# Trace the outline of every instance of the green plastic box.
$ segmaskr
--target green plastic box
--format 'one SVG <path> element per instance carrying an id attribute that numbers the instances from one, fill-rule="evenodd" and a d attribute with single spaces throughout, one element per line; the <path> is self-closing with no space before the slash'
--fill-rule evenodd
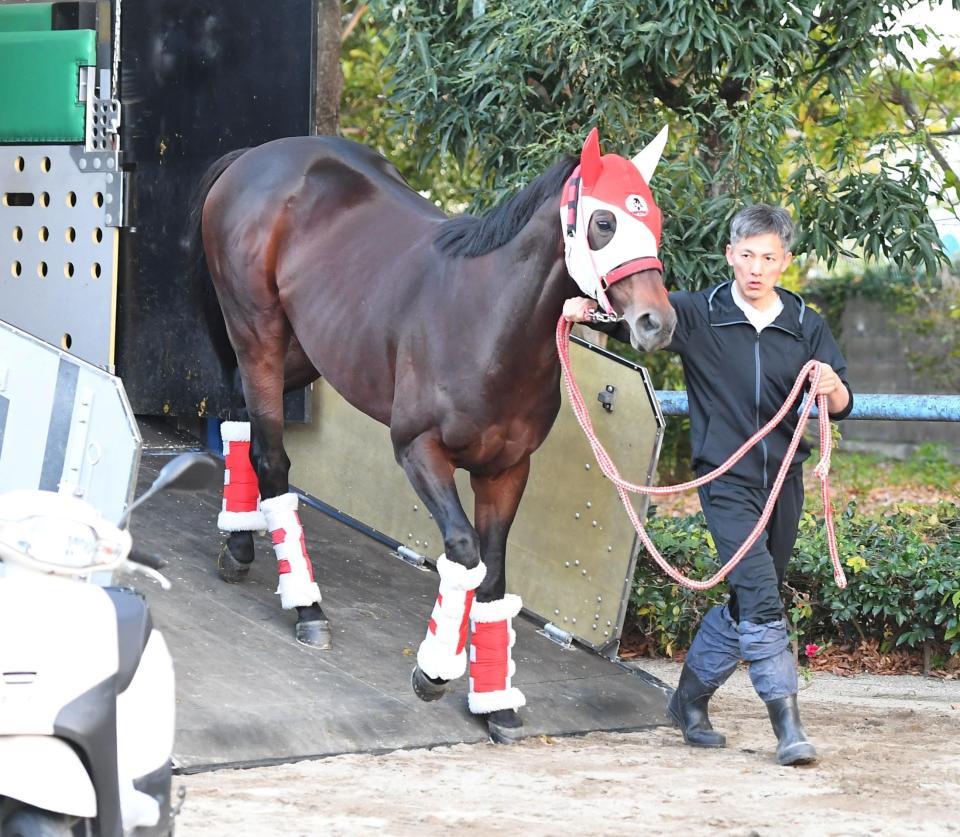
<path id="1" fill-rule="evenodd" d="M 78 100 L 80 67 L 96 65 L 95 31 L 87 29 L 48 31 L 0 31 L 0 142 L 11 143 L 75 143 L 84 141 L 85 104 Z M 5 16 L 0 21 L 0 29 L 11 20 Z M 5 8 L 19 9 L 19 5 Z"/>

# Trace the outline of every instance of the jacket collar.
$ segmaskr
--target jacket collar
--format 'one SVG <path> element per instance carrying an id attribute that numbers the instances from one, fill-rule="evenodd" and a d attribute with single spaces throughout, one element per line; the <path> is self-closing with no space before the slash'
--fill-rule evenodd
<path id="1" fill-rule="evenodd" d="M 750 324 L 733 299 L 731 289 L 733 282 L 730 280 L 705 291 L 708 307 L 708 320 L 711 326 L 726 325 L 736 323 Z M 771 325 L 781 329 L 799 337 L 807 307 L 801 296 L 778 286 L 775 289 L 783 304 L 783 309 Z"/>

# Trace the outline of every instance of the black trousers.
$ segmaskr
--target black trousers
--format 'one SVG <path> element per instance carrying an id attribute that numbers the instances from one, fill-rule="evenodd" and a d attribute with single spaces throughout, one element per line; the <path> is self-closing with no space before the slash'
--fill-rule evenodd
<path id="1" fill-rule="evenodd" d="M 795 544 L 804 500 L 802 474 L 799 467 L 796 473 L 787 478 L 764 532 L 727 578 L 730 591 L 729 612 L 735 622 L 748 621 L 758 625 L 773 622 L 786 617 L 780 591 L 786 568 Z M 770 489 L 746 487 L 718 479 L 700 488 L 699 493 L 702 508 L 722 564 L 729 560 L 746 539 L 757 523 L 770 494 Z"/>

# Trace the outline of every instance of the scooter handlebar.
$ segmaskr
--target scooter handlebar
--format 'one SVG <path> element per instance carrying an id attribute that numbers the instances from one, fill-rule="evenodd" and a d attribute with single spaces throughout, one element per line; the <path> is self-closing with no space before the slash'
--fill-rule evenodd
<path id="1" fill-rule="evenodd" d="M 168 564 L 165 560 L 161 558 L 134 548 L 126 558 L 133 563 L 139 564 L 154 570 L 161 570 Z"/>

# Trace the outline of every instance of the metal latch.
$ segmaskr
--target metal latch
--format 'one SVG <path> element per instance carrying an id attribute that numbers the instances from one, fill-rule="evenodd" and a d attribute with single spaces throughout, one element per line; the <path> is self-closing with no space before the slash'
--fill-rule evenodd
<path id="1" fill-rule="evenodd" d="M 608 384 L 603 391 L 598 394 L 597 399 L 602 405 L 604 410 L 611 413 L 613 412 L 614 402 L 614 398 L 616 390 L 616 386 Z"/>

